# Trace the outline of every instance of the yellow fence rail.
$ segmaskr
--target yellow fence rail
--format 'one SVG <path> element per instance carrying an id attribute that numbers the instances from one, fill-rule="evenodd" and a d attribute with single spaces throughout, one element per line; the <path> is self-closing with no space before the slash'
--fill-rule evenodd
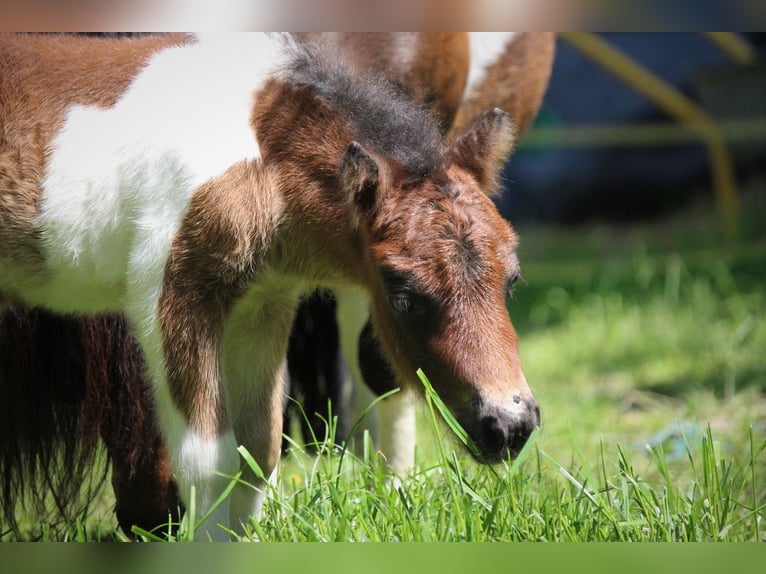
<path id="1" fill-rule="evenodd" d="M 688 125 L 673 123 L 650 123 L 646 124 L 622 124 L 599 126 L 584 125 L 560 127 L 536 126 L 526 133 L 521 143 L 521 148 L 528 149 L 559 147 L 638 147 L 670 145 L 702 144 L 699 135 L 699 129 Z M 727 120 L 717 122 L 718 129 L 728 144 L 759 142 L 766 142 L 766 117 L 741 120 Z"/>
<path id="2" fill-rule="evenodd" d="M 725 230 L 729 239 L 737 235 L 738 200 L 733 163 L 726 142 L 726 136 L 716 121 L 698 104 L 600 37 L 590 33 L 560 32 L 561 38 L 648 99 L 683 125 L 685 129 L 681 131 L 662 130 L 656 126 L 641 129 L 637 126 L 631 130 L 624 125 L 610 131 L 606 128 L 581 128 L 574 138 L 583 141 L 598 135 L 603 140 L 621 141 L 626 146 L 629 138 L 635 136 L 635 143 L 646 143 L 651 140 L 665 142 L 673 138 L 686 138 L 693 135 L 707 147 L 716 199 L 724 219 Z M 737 62 L 750 63 L 756 57 L 749 45 L 737 35 L 723 33 L 710 33 L 706 35 Z"/>

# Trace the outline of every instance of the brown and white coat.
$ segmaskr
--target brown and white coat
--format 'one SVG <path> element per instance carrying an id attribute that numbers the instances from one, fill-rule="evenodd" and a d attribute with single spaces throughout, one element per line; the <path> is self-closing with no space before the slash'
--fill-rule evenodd
<path id="1" fill-rule="evenodd" d="M 496 173 L 514 143 L 514 127 L 500 110 L 488 112 L 455 142 L 446 147 L 435 121 L 383 82 L 358 76 L 282 36 L 243 34 L 118 40 L 2 35 L 0 44 L 0 301 L 18 301 L 62 313 L 87 314 L 112 311 L 125 313 L 146 360 L 162 432 L 183 501 L 195 486 L 198 515 L 205 515 L 239 466 L 237 445 L 245 446 L 268 475 L 278 458 L 282 403 L 280 387 L 286 343 L 297 299 L 307 288 L 356 286 L 368 293 L 377 337 L 401 382 L 418 389 L 415 368 L 431 373 L 438 391 L 479 445 L 484 460 L 496 460 L 518 450 L 540 418 L 519 363 L 515 335 L 505 309 L 505 296 L 518 271 L 513 230 L 497 213 L 485 192 L 494 189 Z M 237 485 L 229 503 L 218 506 L 202 526 L 203 537 L 227 538 L 219 523 L 238 529 L 260 510 L 263 492 Z"/>

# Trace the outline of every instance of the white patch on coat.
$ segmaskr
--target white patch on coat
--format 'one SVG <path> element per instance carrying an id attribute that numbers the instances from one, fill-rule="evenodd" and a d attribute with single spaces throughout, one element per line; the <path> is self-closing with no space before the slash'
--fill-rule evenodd
<path id="1" fill-rule="evenodd" d="M 279 60 L 279 43 L 262 34 L 210 35 L 192 45 L 169 48 L 155 55 L 138 75 L 114 107 L 73 106 L 68 113 L 63 127 L 53 140 L 41 208 L 41 233 L 50 274 L 44 286 L 27 296 L 32 302 L 63 311 L 84 312 L 121 309 L 128 291 L 153 300 L 161 280 L 170 246 L 194 192 L 201 184 L 242 160 L 261 157 L 250 122 L 255 93 Z"/>
<path id="2" fill-rule="evenodd" d="M 474 91 L 483 81 L 486 76 L 487 69 L 493 65 L 505 51 L 508 44 L 513 42 L 514 32 L 469 32 L 470 48 L 470 66 L 463 101 L 472 96 Z"/>
<path id="3" fill-rule="evenodd" d="M 393 58 L 392 58 L 396 65 L 400 74 L 404 75 L 411 70 L 418 53 L 418 48 L 420 37 L 420 33 L 411 32 L 409 33 L 396 33 L 392 35 L 392 41 L 391 45 Z"/>
<path id="4" fill-rule="evenodd" d="M 171 463 L 175 471 L 174 476 L 183 500 L 188 504 L 191 499 L 191 487 L 194 486 L 196 514 L 196 520 L 200 521 L 224 491 L 239 469 L 239 458 L 233 433 L 228 432 L 213 440 L 202 439 L 192 428 L 185 427 L 180 437 L 173 437 L 178 441 L 179 447 L 176 451 L 171 453 Z M 229 500 L 223 500 L 200 526 L 195 535 L 195 539 L 203 541 L 210 540 L 226 541 L 231 538 L 219 525 L 229 529 Z"/>

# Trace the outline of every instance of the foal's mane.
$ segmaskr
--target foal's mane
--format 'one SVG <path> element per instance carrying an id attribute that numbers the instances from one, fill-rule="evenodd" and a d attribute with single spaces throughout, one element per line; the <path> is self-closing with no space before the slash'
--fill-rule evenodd
<path id="1" fill-rule="evenodd" d="M 406 170 L 409 176 L 420 178 L 433 174 L 439 164 L 442 151 L 440 131 L 436 120 L 431 111 L 419 105 L 385 77 L 372 71 L 360 75 L 336 55 L 332 58 L 319 47 L 287 41 L 288 58 L 280 74 L 293 85 L 294 89 L 307 89 L 344 115 L 350 123 L 359 142 L 384 156 L 391 158 Z"/>

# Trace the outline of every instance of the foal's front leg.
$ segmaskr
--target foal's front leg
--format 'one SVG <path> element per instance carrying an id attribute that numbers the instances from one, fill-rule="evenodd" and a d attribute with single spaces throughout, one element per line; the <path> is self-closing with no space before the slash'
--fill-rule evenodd
<path id="1" fill-rule="evenodd" d="M 230 507 L 231 524 L 234 529 L 241 531 L 251 518 L 259 518 L 265 495 L 266 481 L 273 471 L 279 459 L 282 435 L 283 414 L 285 399 L 284 389 L 285 361 L 288 339 L 297 301 L 297 292 L 292 295 L 288 287 L 276 293 L 251 293 L 237 304 L 228 317 L 224 338 L 223 364 L 233 428 L 238 443 L 246 448 L 262 470 L 264 478 L 257 477 L 247 465 L 243 466 L 242 481 L 232 491 Z"/>

